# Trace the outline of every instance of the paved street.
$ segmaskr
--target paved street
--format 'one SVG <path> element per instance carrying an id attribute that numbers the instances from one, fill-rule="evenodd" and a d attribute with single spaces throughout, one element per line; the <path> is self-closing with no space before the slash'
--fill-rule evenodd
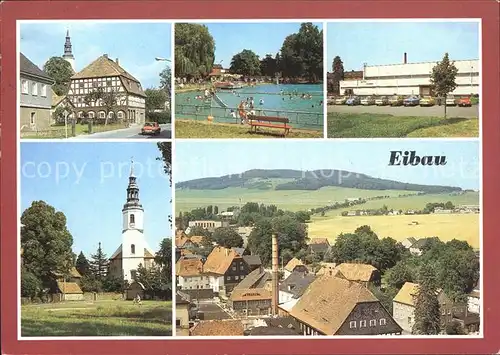
<path id="1" fill-rule="evenodd" d="M 412 116 L 425 117 L 430 116 L 439 117 L 444 114 L 444 106 L 420 107 L 421 106 L 412 107 L 407 107 L 399 106 L 401 107 L 379 106 L 364 106 L 328 105 L 328 113 L 350 113 L 359 114 L 363 113 L 382 114 L 388 114 L 396 116 Z M 473 118 L 479 118 L 479 106 L 476 105 L 471 107 L 455 107 L 451 106 L 447 107 L 447 116 L 450 117 Z"/>
<path id="2" fill-rule="evenodd" d="M 220 307 L 220 305 L 212 300 L 199 300 L 198 305 L 198 312 L 203 314 L 203 320 L 229 319 L 233 317 L 230 314 Z"/>
<path id="3" fill-rule="evenodd" d="M 161 124 L 161 134 L 154 136 L 150 136 L 146 135 L 144 136 L 140 134 L 142 126 L 140 125 L 135 126 L 128 128 L 110 131 L 95 133 L 91 135 L 81 135 L 70 139 L 124 139 L 128 138 L 137 139 L 171 139 L 171 124 Z"/>

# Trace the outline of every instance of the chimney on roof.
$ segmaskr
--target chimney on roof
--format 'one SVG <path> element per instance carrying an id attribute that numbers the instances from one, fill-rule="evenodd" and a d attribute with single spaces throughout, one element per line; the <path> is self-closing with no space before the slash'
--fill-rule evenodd
<path id="1" fill-rule="evenodd" d="M 278 244 L 277 235 L 273 233 L 272 238 L 272 312 L 273 316 L 278 316 L 278 301 L 279 303 L 278 296 Z"/>
<path id="2" fill-rule="evenodd" d="M 106 58 L 108 58 L 108 54 L 104 54 L 102 55 Z"/>
<path id="3" fill-rule="evenodd" d="M 115 61 L 118 66 L 119 64 L 119 58 L 115 58 L 117 59 Z"/>
<path id="4" fill-rule="evenodd" d="M 407 54 L 405 51 L 404 56 L 404 64 L 407 64 Z"/>

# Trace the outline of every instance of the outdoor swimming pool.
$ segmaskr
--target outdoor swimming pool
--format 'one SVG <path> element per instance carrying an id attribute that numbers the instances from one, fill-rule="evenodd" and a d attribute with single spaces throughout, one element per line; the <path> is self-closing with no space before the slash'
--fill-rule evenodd
<path id="1" fill-rule="evenodd" d="M 289 84 L 267 84 L 251 87 L 247 87 L 235 90 L 235 93 L 224 90 L 217 92 L 217 97 L 206 103 L 195 98 L 202 93 L 194 91 L 175 94 L 176 118 L 187 119 L 206 120 L 208 115 L 214 116 L 214 122 L 239 123 L 239 119 L 232 117 L 231 110 L 236 110 L 241 101 L 253 96 L 256 115 L 288 117 L 293 127 L 318 130 L 323 130 L 323 107 L 322 102 L 324 98 L 322 84 L 311 85 L 307 84 L 293 85 Z M 302 98 L 302 94 L 308 94 L 311 98 Z M 259 104 L 262 98 L 263 103 Z"/>

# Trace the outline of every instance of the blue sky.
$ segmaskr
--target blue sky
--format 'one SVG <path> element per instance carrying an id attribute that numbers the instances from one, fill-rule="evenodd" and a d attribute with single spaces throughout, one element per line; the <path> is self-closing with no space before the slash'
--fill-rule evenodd
<path id="1" fill-rule="evenodd" d="M 357 70 L 362 70 L 363 63 L 370 65 L 379 65 L 403 63 L 403 56 L 406 51 L 409 63 L 416 62 L 436 61 L 441 60 L 445 52 L 448 52 L 452 60 L 467 60 L 479 58 L 479 24 L 475 22 L 339 22 L 327 24 L 327 64 L 328 72 L 332 70 L 333 57 L 340 55 L 346 71 Z"/>
<path id="2" fill-rule="evenodd" d="M 479 143 L 475 141 L 419 141 L 415 140 L 353 141 L 338 140 L 326 141 L 275 141 L 250 142 L 252 141 L 226 142 L 177 142 L 174 166 L 174 176 L 176 182 L 191 180 L 198 178 L 237 174 L 252 169 L 286 169 L 309 170 L 328 169 L 343 170 L 370 175 L 370 176 L 412 183 L 446 185 L 479 190 Z M 418 155 L 446 155 L 448 164 L 439 167 L 407 166 L 388 166 L 391 151 L 415 150 Z"/>
<path id="3" fill-rule="evenodd" d="M 41 68 L 51 56 L 63 56 L 66 32 L 69 28 L 75 58 L 76 70 L 79 71 L 103 54 L 108 54 L 110 58 L 114 59 L 118 58 L 122 67 L 139 80 L 144 88 L 157 87 L 160 82 L 158 75 L 169 63 L 159 61 L 155 61 L 155 57 L 171 58 L 171 25 L 167 23 L 142 23 L 104 22 L 84 20 L 84 21 L 65 21 L 57 22 L 25 23 L 20 25 L 20 50 L 33 62 Z"/>
<path id="4" fill-rule="evenodd" d="M 260 58 L 264 58 L 266 54 L 272 54 L 273 58 L 280 50 L 284 40 L 287 36 L 299 31 L 301 23 L 298 22 L 294 23 L 202 23 L 208 27 L 210 33 L 215 41 L 215 63 L 221 63 L 224 68 L 229 68 L 233 56 L 245 49 L 253 50 Z M 312 23 L 315 25 L 322 29 L 322 23 Z"/>
<path id="5" fill-rule="evenodd" d="M 108 258 L 121 243 L 122 221 L 121 209 L 126 201 L 126 191 L 130 169 L 130 159 L 134 157 L 134 169 L 140 189 L 140 199 L 144 209 L 144 227 L 146 239 L 153 251 L 157 251 L 162 238 L 171 237 L 171 228 L 167 218 L 171 212 L 171 190 L 167 176 L 163 173 L 162 162 L 154 160 L 160 155 L 156 143 L 21 143 L 21 213 L 36 200 L 43 200 L 65 214 L 68 228 L 74 238 L 73 249 L 75 253 L 83 251 L 86 256 L 95 252 L 100 241 Z"/>

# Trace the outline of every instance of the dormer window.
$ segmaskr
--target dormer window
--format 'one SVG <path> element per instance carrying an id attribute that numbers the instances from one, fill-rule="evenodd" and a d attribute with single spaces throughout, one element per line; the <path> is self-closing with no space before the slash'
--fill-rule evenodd
<path id="1" fill-rule="evenodd" d="M 135 245 L 133 244 L 131 244 L 131 254 L 135 254 Z"/>

